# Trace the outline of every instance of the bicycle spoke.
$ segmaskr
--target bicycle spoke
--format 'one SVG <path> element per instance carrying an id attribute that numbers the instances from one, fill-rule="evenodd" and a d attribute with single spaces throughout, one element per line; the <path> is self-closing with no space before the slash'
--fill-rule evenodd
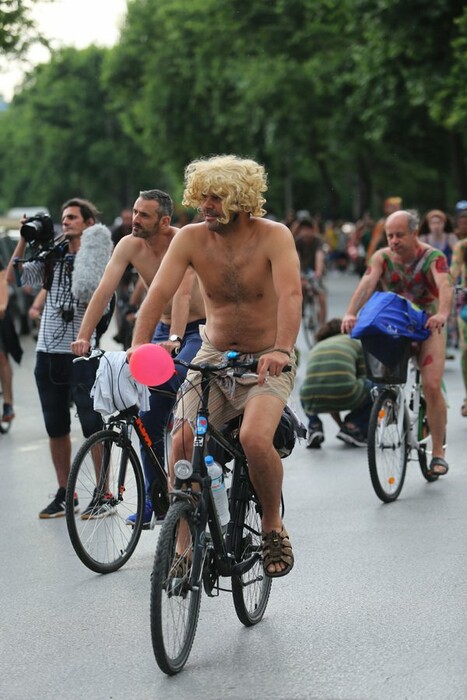
<path id="1" fill-rule="evenodd" d="M 236 530 L 235 556 L 236 562 L 254 561 L 253 565 L 242 575 L 233 575 L 232 580 L 232 591 L 235 608 L 239 620 L 247 626 L 254 625 L 262 619 L 268 602 L 272 583 L 272 579 L 264 574 L 262 559 L 262 540 L 261 509 L 255 497 L 251 493 L 248 502 L 238 501 L 237 506 L 241 515 L 238 520 L 243 525 Z M 233 520 L 237 522 L 237 517 L 234 513 Z"/>
<path id="2" fill-rule="evenodd" d="M 97 433 L 86 440 L 73 461 L 67 492 L 67 522 L 70 538 L 77 554 L 86 566 L 99 573 L 108 573 L 119 568 L 129 559 L 135 548 L 141 532 L 143 511 L 145 502 L 144 485 L 141 467 L 135 451 L 129 445 L 122 452 L 119 435 L 110 430 Z M 127 517 L 135 513 L 139 514 L 134 528 L 128 526 Z M 78 498 L 81 510 L 78 514 L 74 514 L 73 503 L 74 497 Z"/>
<path id="3" fill-rule="evenodd" d="M 368 437 L 368 455 L 370 475 L 374 489 L 378 497 L 386 503 L 395 500 L 399 495 L 405 479 L 408 453 L 407 435 L 408 423 L 405 413 L 398 413 L 405 410 L 399 407 L 395 394 L 389 390 L 383 390 L 374 402 L 369 424 Z"/>
<path id="4" fill-rule="evenodd" d="M 187 661 L 195 635 L 198 620 L 202 588 L 199 581 L 194 586 L 192 580 L 192 566 L 195 537 L 193 518 L 193 507 L 191 503 L 177 502 L 171 506 L 162 527 L 158 540 L 152 575 L 151 596 L 151 630 L 154 653 L 159 666 L 167 675 L 172 675 L 180 671 Z"/>

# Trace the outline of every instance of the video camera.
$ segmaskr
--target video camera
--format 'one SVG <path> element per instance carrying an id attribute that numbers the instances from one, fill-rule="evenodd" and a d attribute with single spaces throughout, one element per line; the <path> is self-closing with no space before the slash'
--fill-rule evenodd
<path id="1" fill-rule="evenodd" d="M 54 247 L 55 234 L 53 221 L 50 216 L 42 212 L 38 212 L 37 214 L 26 219 L 20 229 L 20 234 L 34 250 L 48 251 Z"/>
<path id="2" fill-rule="evenodd" d="M 33 216 L 27 218 L 21 226 L 20 231 L 21 237 L 31 246 L 32 254 L 24 259 L 17 257 L 14 258 L 13 265 L 16 281 L 18 287 L 22 286 L 21 277 L 19 270 L 19 263 L 35 261 L 41 261 L 49 264 L 49 269 L 44 284 L 44 288 L 49 289 L 51 282 L 51 270 L 50 265 L 54 265 L 57 260 L 65 259 L 71 267 L 73 266 L 74 256 L 68 256 L 68 241 L 62 236 L 55 238 L 55 234 L 54 225 L 51 217 L 43 212 L 39 212 Z"/>

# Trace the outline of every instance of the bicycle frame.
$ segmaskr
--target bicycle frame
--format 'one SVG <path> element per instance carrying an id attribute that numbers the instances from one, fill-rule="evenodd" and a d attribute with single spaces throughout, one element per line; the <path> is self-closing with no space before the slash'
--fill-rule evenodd
<path id="1" fill-rule="evenodd" d="M 139 415 L 137 406 L 133 406 L 111 417 L 105 424 L 107 427 L 114 430 L 120 434 L 120 439 L 119 444 L 124 449 L 126 444 L 131 441 L 129 426 L 133 427 L 138 438 L 140 444 L 153 465 L 157 468 L 162 483 L 165 483 L 167 476 L 165 469 L 161 464 L 153 448 L 153 443 Z M 123 485 L 125 481 L 125 469 L 126 459 L 125 452 L 122 452 L 119 480 L 119 500 L 122 500 Z M 98 484 L 99 489 L 105 490 L 105 485 L 107 476 L 106 471 L 108 468 L 108 458 L 103 462 Z"/>
<path id="2" fill-rule="evenodd" d="M 153 448 L 153 442 L 144 425 L 139 415 L 138 406 L 134 405 L 120 411 L 115 415 L 111 416 L 104 424 L 108 428 L 113 429 L 120 428 L 121 438 L 121 447 L 125 446 L 126 441 L 131 440 L 129 433 L 130 424 L 134 429 L 138 438 L 140 445 L 159 474 L 160 484 L 166 486 L 167 476 L 166 470 L 159 460 Z M 88 356 L 78 357 L 73 360 L 74 362 L 81 361 L 86 361 L 96 357 L 100 360 L 105 355 L 105 351 L 95 347 Z M 121 500 L 121 494 L 120 490 L 123 486 L 125 477 L 124 468 L 124 453 L 122 453 L 122 462 L 121 473 L 119 479 L 119 500 Z M 99 486 L 105 486 L 105 481 L 100 474 L 99 482 Z"/>
<path id="3" fill-rule="evenodd" d="M 372 396 L 381 389 L 390 390 L 396 395 L 399 408 L 397 419 L 397 427 L 399 435 L 402 435 L 405 415 L 407 410 L 409 416 L 408 445 L 410 449 L 418 450 L 429 442 L 431 436 L 421 437 L 422 429 L 420 422 L 423 418 L 421 414 L 422 386 L 421 381 L 421 373 L 414 359 L 410 357 L 408 374 L 414 374 L 409 391 L 409 375 L 405 384 L 391 384 L 377 385 L 372 390 Z"/>
<path id="4" fill-rule="evenodd" d="M 185 480 L 175 479 L 175 489 L 169 494 L 171 499 L 191 499 L 195 501 L 197 510 L 196 537 L 197 546 L 194 553 L 190 584 L 193 588 L 200 587 L 203 571 L 206 537 L 206 525 L 208 525 L 216 561 L 217 571 L 220 576 L 243 575 L 256 563 L 260 555 L 256 553 L 242 563 L 235 563 L 233 554 L 235 545 L 233 541 L 236 523 L 230 520 L 225 536 L 219 520 L 211 489 L 211 480 L 204 462 L 208 439 L 213 440 L 231 455 L 235 462 L 232 479 L 230 505 L 231 519 L 235 510 L 231 505 L 236 499 L 240 499 L 243 491 L 242 486 L 248 480 L 245 454 L 240 445 L 209 424 L 209 412 L 207 407 L 212 377 L 202 374 L 201 383 L 201 401 L 197 414 L 193 443 L 193 453 L 191 461 L 194 472 Z M 198 484 L 201 490 L 197 491 L 190 488 L 192 483 Z M 189 487 L 183 490 L 183 486 Z"/>

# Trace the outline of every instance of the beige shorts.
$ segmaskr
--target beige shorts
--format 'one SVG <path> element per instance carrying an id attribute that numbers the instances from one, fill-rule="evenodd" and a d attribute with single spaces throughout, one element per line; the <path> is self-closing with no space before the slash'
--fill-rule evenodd
<path id="1" fill-rule="evenodd" d="M 277 396 L 285 405 L 292 391 L 296 372 L 296 360 L 295 353 L 291 353 L 290 364 L 292 368 L 290 372 L 284 372 L 278 377 L 268 377 L 266 382 L 262 385 L 258 385 L 256 377 L 245 377 L 237 378 L 219 375 L 211 383 L 208 406 L 210 423 L 217 428 L 242 413 L 248 401 L 255 396 Z M 178 430 L 183 421 L 188 421 L 193 431 L 196 423 L 196 417 L 200 402 L 200 386 L 201 376 L 199 372 L 189 370 L 185 380 L 178 393 L 175 411 L 173 433 Z M 197 364 L 202 362 L 215 363 L 220 363 L 224 357 L 225 353 L 213 347 L 205 334 L 204 326 L 200 326 L 200 334 L 203 340 L 201 348 L 192 362 Z M 242 359 L 251 357 L 258 358 L 272 349 L 272 347 L 258 353 L 241 355 Z"/>

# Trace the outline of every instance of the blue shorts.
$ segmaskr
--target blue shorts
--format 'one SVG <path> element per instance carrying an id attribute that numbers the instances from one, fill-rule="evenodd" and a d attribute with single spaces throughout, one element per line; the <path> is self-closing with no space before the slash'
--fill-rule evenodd
<path id="1" fill-rule="evenodd" d="M 184 380 L 187 370 L 181 366 L 177 366 L 176 374 L 164 384 L 150 392 L 150 411 L 140 412 L 141 419 L 152 441 L 154 450 L 162 465 L 165 460 L 165 431 L 172 414 L 177 392 Z M 199 332 L 200 324 L 205 324 L 205 319 L 200 319 L 186 324 L 185 331 L 178 355 L 180 359 L 190 362 L 197 353 L 201 345 L 201 338 Z M 147 489 L 149 494 L 153 482 L 158 476 L 156 471 L 142 447 L 141 454 Z M 158 343 L 168 339 L 170 331 L 170 326 L 159 321 L 152 339 L 152 343 Z"/>
<path id="2" fill-rule="evenodd" d="M 54 438 L 64 437 L 70 433 L 71 426 L 70 405 L 71 401 L 75 404 L 84 437 L 88 437 L 103 427 L 101 415 L 94 411 L 90 391 L 93 385 L 97 368 L 97 360 L 92 360 L 73 363 L 74 354 L 68 353 L 53 353 L 37 352 L 34 372 L 46 428 L 49 437 Z"/>

